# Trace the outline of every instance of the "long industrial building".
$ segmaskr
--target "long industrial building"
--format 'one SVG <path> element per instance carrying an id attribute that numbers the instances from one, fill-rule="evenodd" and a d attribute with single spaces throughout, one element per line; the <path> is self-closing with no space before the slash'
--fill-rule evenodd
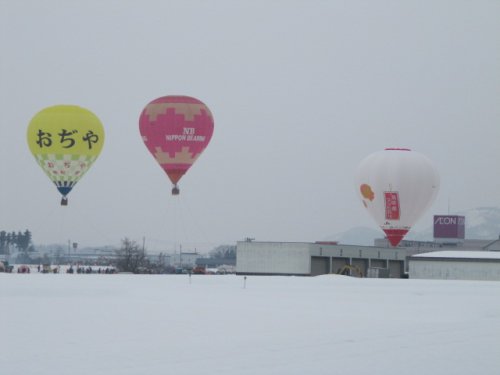
<path id="1" fill-rule="evenodd" d="M 410 278 L 415 279 L 465 280 L 477 280 L 500 281 L 500 251 L 438 251 L 428 253 L 420 254 L 410 257 L 409 262 L 409 270 Z"/>
<path id="2" fill-rule="evenodd" d="M 493 241 L 465 239 L 465 217 L 456 215 L 434 215 L 433 241 L 401 241 L 397 247 L 392 247 L 387 238 L 376 239 L 373 246 L 344 245 L 333 242 L 317 242 L 313 243 L 301 242 L 256 242 L 249 239 L 237 243 L 237 256 L 236 273 L 248 275 L 291 275 L 312 276 L 333 273 L 359 276 L 401 278 L 412 277 L 412 272 L 416 278 L 425 276 L 443 278 L 451 272 L 458 272 L 456 278 L 466 278 L 479 279 L 483 277 L 494 280 L 498 279 L 496 275 L 500 273 L 500 264 L 498 255 L 491 255 L 500 251 L 500 238 Z M 456 251 L 459 255 L 441 257 L 418 255 L 435 253 L 444 250 Z M 493 269 L 487 275 L 479 275 L 481 267 Z M 410 259 L 414 259 L 411 273 L 409 268 Z"/>
<path id="3" fill-rule="evenodd" d="M 371 247 L 367 246 L 341 245 L 335 243 L 323 242 L 310 243 L 302 242 L 293 243 L 287 242 L 267 242 L 243 241 L 237 243 L 237 258 L 236 273 L 244 275 L 291 275 L 312 276 L 331 273 L 356 274 L 360 276 L 365 276 L 370 274 L 385 273 L 387 277 L 401 278 L 405 276 L 408 269 L 407 259 L 410 255 L 421 252 L 419 249 L 405 248 Z"/>
<path id="4" fill-rule="evenodd" d="M 414 255 L 429 253 L 444 250 L 454 250 L 460 253 L 467 250 L 470 260 L 475 252 L 480 258 L 482 253 L 491 252 L 499 247 L 500 240 L 493 241 L 465 240 L 464 243 L 447 245 L 433 242 L 403 241 L 400 247 L 389 247 L 385 240 L 377 240 L 374 242 L 380 246 L 367 246 L 345 245 L 329 242 L 272 242 L 242 241 L 237 243 L 237 252 L 236 273 L 243 275 L 286 275 L 309 276 L 332 273 L 339 273 L 357 276 L 401 278 L 411 277 L 409 264 Z"/>

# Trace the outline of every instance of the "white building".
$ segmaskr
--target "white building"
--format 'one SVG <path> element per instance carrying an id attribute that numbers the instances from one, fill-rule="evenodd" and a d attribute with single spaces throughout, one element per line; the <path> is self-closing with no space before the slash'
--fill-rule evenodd
<path id="1" fill-rule="evenodd" d="M 439 251 L 414 255 L 409 258 L 409 277 L 413 279 L 432 279 L 455 280 L 496 280 L 500 281 L 500 252 L 492 251 Z"/>
<path id="2" fill-rule="evenodd" d="M 500 280 L 500 251 L 481 251 L 489 243 L 489 250 L 498 249 L 500 241 L 482 241 L 481 246 L 472 246 L 467 249 L 455 246 L 448 247 L 449 251 L 442 251 L 447 248 L 442 244 L 412 241 L 401 247 L 344 245 L 333 242 L 272 242 L 242 241 L 237 243 L 236 273 L 244 275 L 283 275 L 312 276 L 331 273 L 339 273 L 347 269 L 350 274 L 372 277 L 447 279 Z"/>
<path id="3" fill-rule="evenodd" d="M 201 257 L 201 255 L 195 252 L 180 252 L 182 253 L 178 253 L 169 255 L 169 259 L 168 260 L 170 265 L 178 267 L 194 268 L 196 265 L 196 260 Z"/>
<path id="4" fill-rule="evenodd" d="M 346 270 L 350 274 L 355 274 L 361 276 L 401 278 L 406 276 L 407 268 L 407 260 L 410 255 L 420 252 L 420 249 L 379 247 L 336 244 L 332 242 L 317 242 L 313 243 L 301 242 L 270 242 L 242 241 L 237 243 L 237 250 L 236 273 L 250 275 L 286 275 L 309 276 L 332 273 L 339 273 Z"/>

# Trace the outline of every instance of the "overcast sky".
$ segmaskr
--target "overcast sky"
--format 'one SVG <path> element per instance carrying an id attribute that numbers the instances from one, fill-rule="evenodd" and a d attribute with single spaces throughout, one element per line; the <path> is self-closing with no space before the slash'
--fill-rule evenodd
<path id="1" fill-rule="evenodd" d="M 124 236 L 140 242 L 145 236 L 147 249 L 172 251 L 181 244 L 183 251 L 202 251 L 249 237 L 259 240 L 316 241 L 359 225 L 377 228 L 358 198 L 354 182 L 357 165 L 366 155 L 387 147 L 408 147 L 433 159 L 442 179 L 437 200 L 415 228 L 430 226 L 432 215 L 485 206 L 500 206 L 500 1 L 302 1 L 282 0 L 225 1 L 0 0 L 0 155 L 2 174 L 0 201 L 0 230 L 32 230 L 34 244 L 78 242 L 80 246 L 118 244 Z M 75 104 L 90 109 L 102 120 L 107 138 L 100 157 L 69 195 L 69 207 L 61 207 L 59 192 L 37 164 L 26 143 L 26 130 L 31 117 L 44 107 L 59 104 Z M 157 97 L 174 94 L 189 95 L 204 101 L 214 114 L 215 130 L 210 145 L 180 182 L 181 196 L 170 195 L 171 183 L 144 146 L 138 130 L 138 118 L 144 106 Z"/>

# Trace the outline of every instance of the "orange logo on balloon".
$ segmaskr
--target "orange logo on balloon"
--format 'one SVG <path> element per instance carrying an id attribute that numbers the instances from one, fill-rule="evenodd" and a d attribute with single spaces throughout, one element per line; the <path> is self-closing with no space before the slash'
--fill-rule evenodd
<path id="1" fill-rule="evenodd" d="M 371 201 L 373 201 L 375 197 L 375 195 L 371 188 L 368 184 L 362 184 L 360 187 L 360 191 L 362 196 L 367 199 Z"/>

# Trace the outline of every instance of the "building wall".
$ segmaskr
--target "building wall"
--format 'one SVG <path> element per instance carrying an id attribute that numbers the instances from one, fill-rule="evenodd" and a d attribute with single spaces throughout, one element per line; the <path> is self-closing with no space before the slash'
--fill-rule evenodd
<path id="1" fill-rule="evenodd" d="M 417 260 L 410 258 L 409 265 L 409 277 L 413 279 L 432 279 L 455 280 L 495 280 L 500 281 L 500 262 L 484 261 L 454 261 L 437 259 L 433 260 Z"/>
<path id="2" fill-rule="evenodd" d="M 399 278 L 404 277 L 407 270 L 406 258 L 414 252 L 418 252 L 418 249 L 376 247 L 349 245 L 327 245 L 314 243 L 310 245 L 312 257 L 319 256 L 328 257 L 332 258 L 331 273 L 337 273 L 346 265 L 351 265 L 356 267 L 362 272 L 363 276 L 371 275 L 370 268 L 381 268 L 389 270 L 388 277 L 395 278 Z M 312 275 L 318 274 L 311 272 Z"/>
<path id="3" fill-rule="evenodd" d="M 309 244 L 305 243 L 253 242 L 238 242 L 237 247 L 237 258 L 236 273 L 241 274 L 300 275 L 309 275 L 311 271 L 311 260 Z"/>
<path id="4" fill-rule="evenodd" d="M 490 240 L 466 239 L 462 242 L 456 243 L 442 243 L 431 241 L 402 240 L 398 246 L 400 247 L 412 249 L 417 250 L 421 252 L 449 250 L 481 250 L 492 241 Z M 388 240 L 386 238 L 382 239 L 375 239 L 374 244 L 375 247 L 384 247 L 389 248 L 391 247 Z"/>
<path id="5" fill-rule="evenodd" d="M 170 255 L 169 256 L 167 265 L 177 266 L 188 267 L 195 267 L 196 265 L 196 260 L 201 257 L 199 254 L 195 253 L 178 253 Z"/>
<path id="6" fill-rule="evenodd" d="M 388 268 L 387 260 L 383 259 L 370 259 L 371 263 L 371 267 L 374 268 Z"/>
<path id="7" fill-rule="evenodd" d="M 237 242 L 237 252 L 236 273 L 241 274 L 284 275 L 308 275 L 312 276 L 331 273 L 338 273 L 346 264 L 358 268 L 363 276 L 368 276 L 370 267 L 387 269 L 387 277 L 399 278 L 403 277 L 407 268 L 406 260 L 410 251 L 404 248 L 379 248 L 362 246 L 307 243 L 270 242 Z"/>

